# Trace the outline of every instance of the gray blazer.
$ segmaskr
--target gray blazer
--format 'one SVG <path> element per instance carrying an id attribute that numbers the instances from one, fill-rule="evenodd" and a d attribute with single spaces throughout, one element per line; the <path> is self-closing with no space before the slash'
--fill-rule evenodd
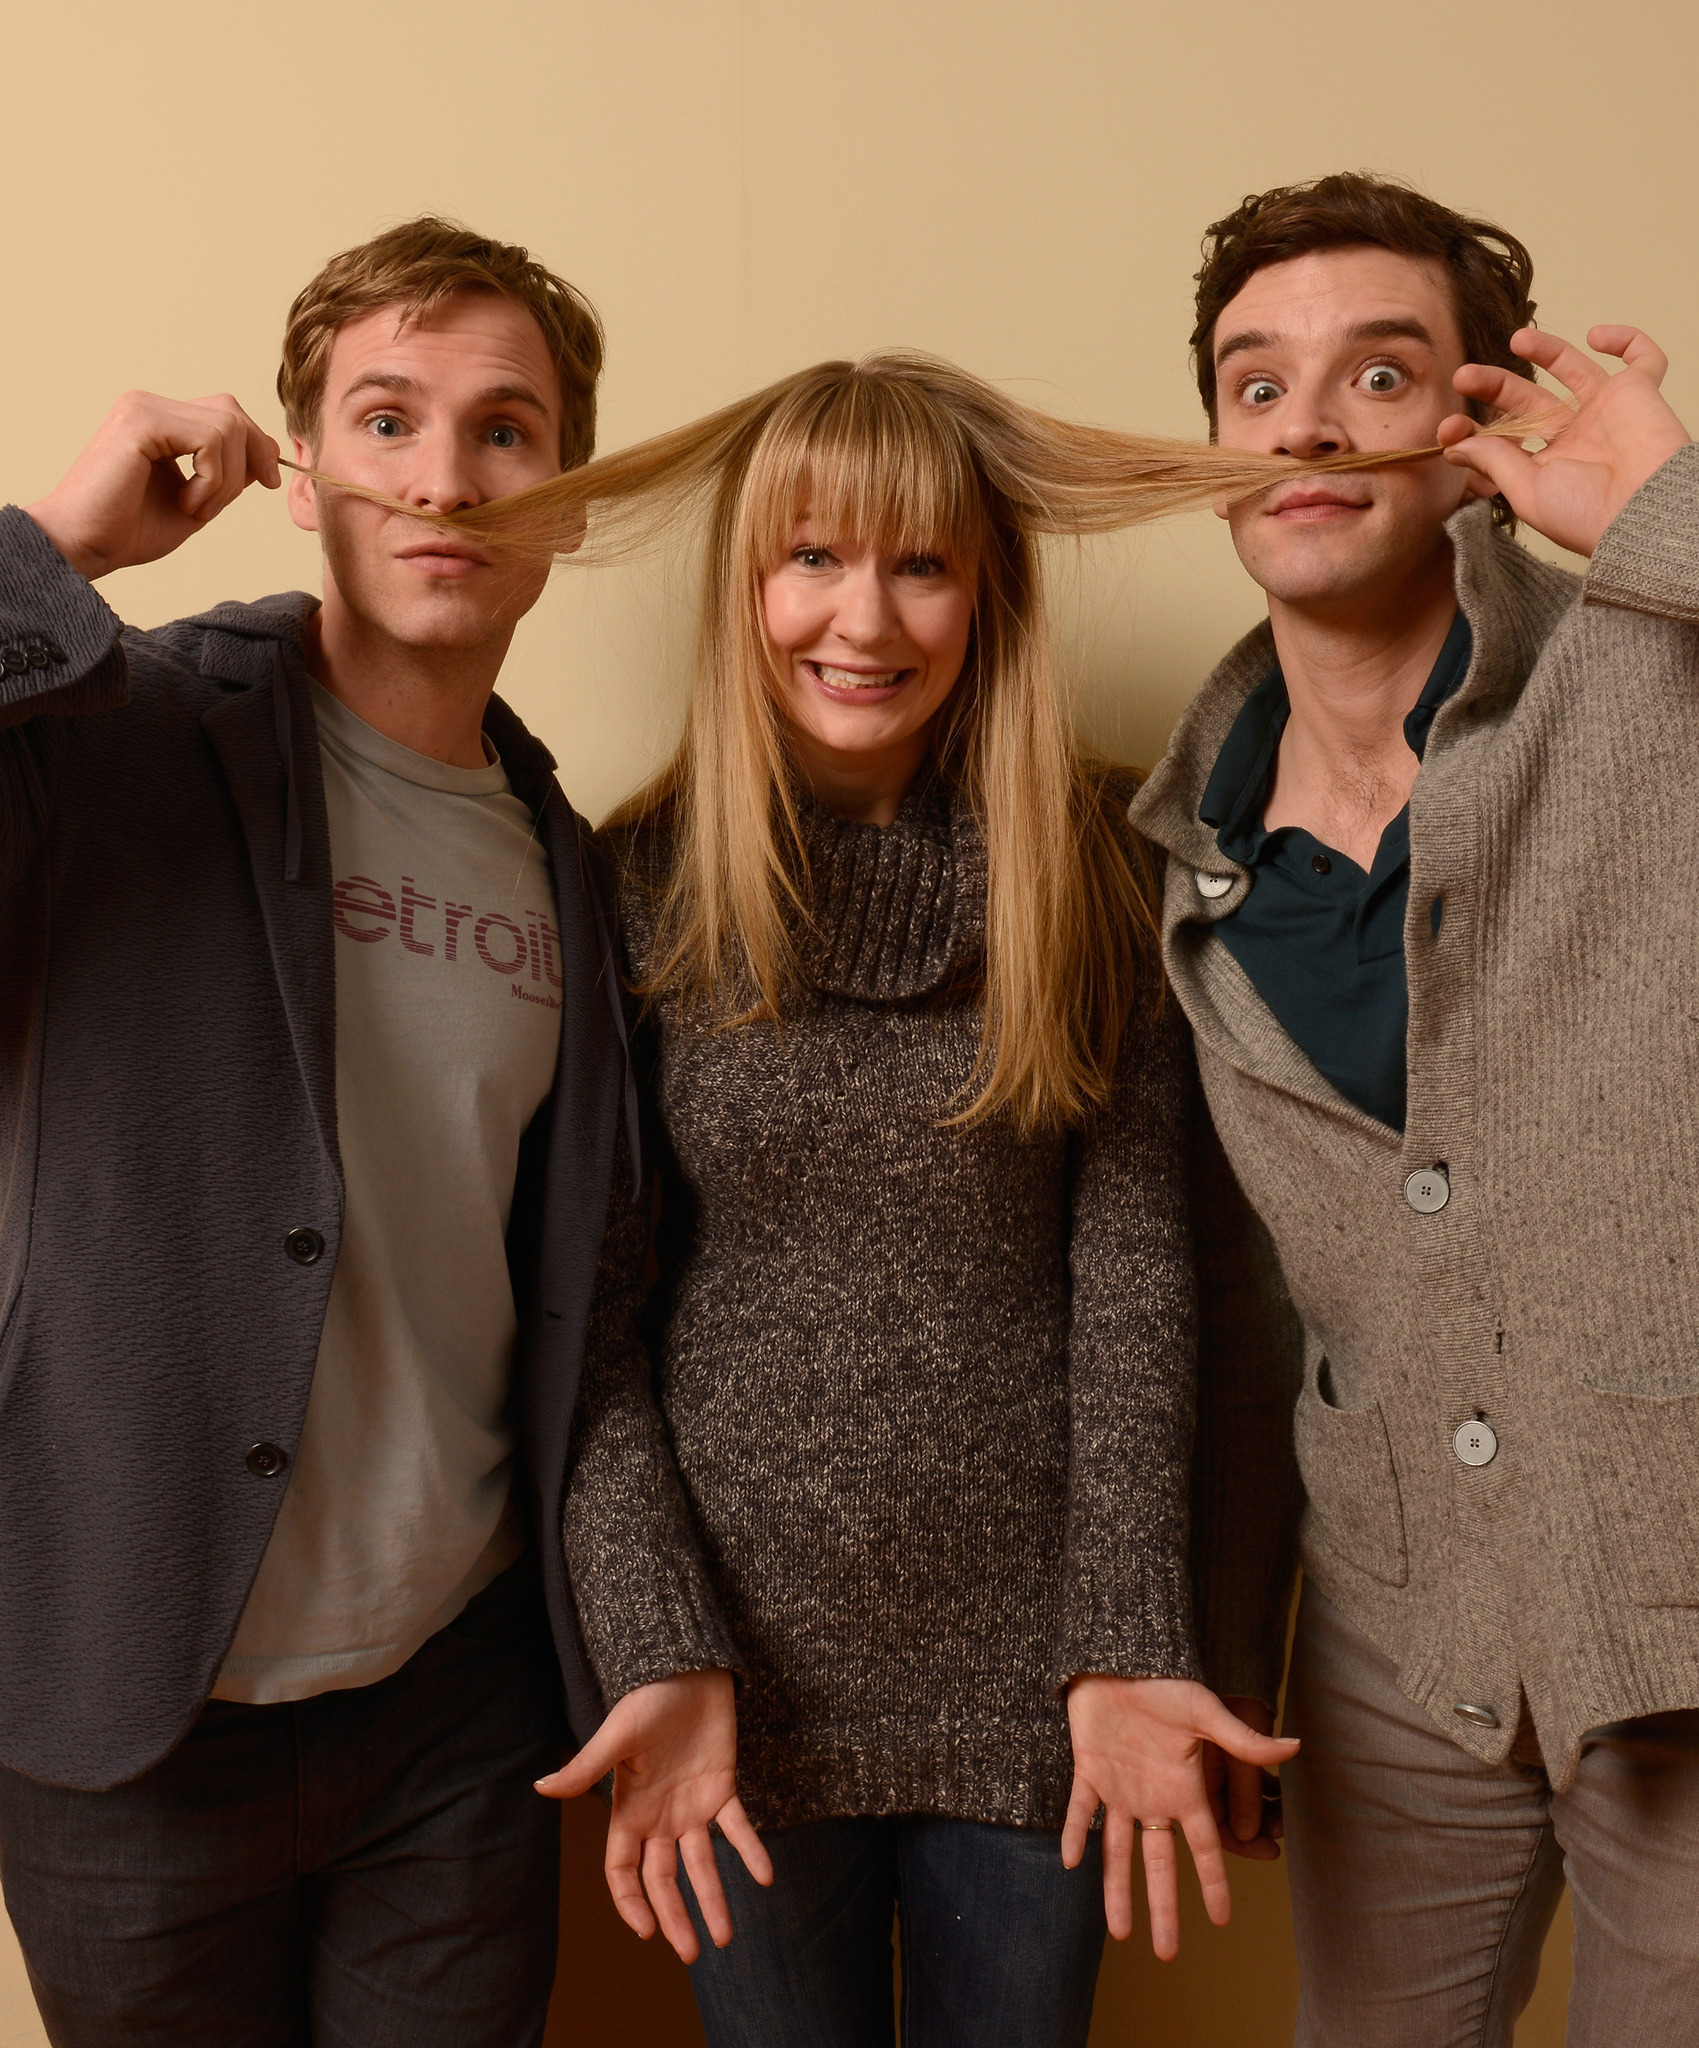
<path id="1" fill-rule="evenodd" d="M 1240 1182 L 1269 1227 L 1307 1337 L 1294 1441 L 1308 1497 L 1303 1562 L 1323 1591 L 1398 1664 L 1403 1690 L 1468 1751 L 1493 1762 L 1508 1754 L 1525 1698 L 1555 1783 L 1568 1783 L 1586 1730 L 1620 1718 L 1699 1704 L 1699 445 L 1687 447 L 1650 479 L 1605 534 L 1583 581 L 1540 563 L 1471 508 L 1452 519 L 1458 596 L 1475 638 L 1464 685 L 1438 714 L 1410 810 L 1408 1128 L 1387 1128 L 1338 1095 L 1276 1022 L 1213 929 L 1251 886 L 1196 815 L 1205 780 L 1235 715 L 1274 657 L 1266 624 L 1231 652 L 1183 717 L 1166 757 L 1133 804 L 1134 821 L 1170 850 L 1165 923 L 1169 972 L 1194 1026 L 1207 1099 Z"/>
<path id="2" fill-rule="evenodd" d="M 316 600 L 296 594 L 216 610 L 151 633 L 128 632 L 22 512 L 0 511 L 0 1761 L 34 1777 L 94 1789 L 137 1776 L 181 1738 L 207 1696 L 270 1535 L 304 1417 L 341 1229 L 329 839 L 300 636 Z M 552 759 L 497 699 L 486 722 L 518 793 L 537 812 L 552 860 L 564 954 L 563 1029 L 555 1089 L 523 1144 L 509 1247 L 522 1323 L 515 1398 L 555 1637 L 575 1722 L 584 1729 L 597 1713 L 553 1531 L 628 1064 L 589 836 L 554 783 Z"/>

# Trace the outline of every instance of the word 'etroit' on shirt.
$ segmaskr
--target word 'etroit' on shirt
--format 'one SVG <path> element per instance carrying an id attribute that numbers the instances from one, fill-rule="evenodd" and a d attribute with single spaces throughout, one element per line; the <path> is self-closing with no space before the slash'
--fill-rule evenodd
<path id="1" fill-rule="evenodd" d="M 546 913 L 534 909 L 523 912 L 521 920 L 497 910 L 478 910 L 474 904 L 439 898 L 420 889 L 412 876 L 402 875 L 395 891 L 371 876 L 353 875 L 335 882 L 332 917 L 339 935 L 360 944 L 379 943 L 394 934 L 407 953 L 455 965 L 474 958 L 485 968 L 514 982 L 512 995 L 560 1008 L 558 997 L 547 992 L 562 989 L 560 933 Z"/>

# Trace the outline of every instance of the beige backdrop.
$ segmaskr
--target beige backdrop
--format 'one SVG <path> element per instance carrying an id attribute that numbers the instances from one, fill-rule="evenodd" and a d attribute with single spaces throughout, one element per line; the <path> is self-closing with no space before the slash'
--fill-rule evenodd
<path id="1" fill-rule="evenodd" d="M 1637 321 L 1670 347 L 1675 402 L 1699 422 L 1699 274 L 1694 237 L 1696 16 L 1681 0 L 1624 0 L 1604 11 L 1563 0 L 1427 0 L 1420 8 L 1352 0 L 1044 0 L 481 0 L 158 0 L 143 9 L 111 0 L 10 1 L 1 34 L 7 84 L 0 243 L 0 491 L 25 501 L 51 483 L 119 391 L 132 385 L 187 396 L 228 389 L 271 425 L 276 341 L 287 300 L 328 253 L 425 207 L 524 242 L 590 292 L 609 324 L 604 446 L 648 434 L 806 362 L 896 342 L 937 350 L 1062 411 L 1178 434 L 1200 427 L 1184 346 L 1199 230 L 1251 189 L 1344 166 L 1394 171 L 1515 228 L 1535 250 L 1542 323 L 1576 336 L 1597 319 Z M 657 563 L 591 577 L 565 570 L 521 632 L 504 687 L 558 754 L 569 794 L 599 812 L 655 759 L 673 727 L 683 576 Z M 1092 550 L 1069 568 L 1067 618 L 1090 728 L 1128 758 L 1149 760 L 1209 662 L 1260 610 L 1218 524 L 1206 516 Z M 1225 1935 L 1192 1928 L 1181 1964 L 1162 1972 L 1135 1948 L 1110 1957 L 1094 2041 L 1255 2048 L 1287 2039 L 1294 1983 L 1278 1879 L 1257 1871 L 1242 1881 L 1240 1922 Z M 681 1972 L 613 1925 L 595 1893 L 594 1809 L 572 1815 L 561 2041 L 632 2048 L 697 2039 Z M 113 578 L 107 595 L 138 624 L 316 579 L 314 548 L 257 492 L 175 560 Z M 0 1959 L 0 2045 L 40 2039 L 10 1952 Z M 1555 1954 L 1522 2046 L 1561 2040 L 1560 1963 Z"/>

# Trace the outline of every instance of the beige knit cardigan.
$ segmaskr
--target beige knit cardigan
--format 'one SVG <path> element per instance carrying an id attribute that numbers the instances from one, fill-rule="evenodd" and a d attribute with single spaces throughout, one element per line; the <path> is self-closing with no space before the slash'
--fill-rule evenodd
<path id="1" fill-rule="evenodd" d="M 1410 807 L 1408 1125 L 1401 1135 L 1342 1098 L 1285 1033 L 1213 930 L 1252 886 L 1196 815 L 1205 782 L 1240 706 L 1275 659 L 1266 623 L 1232 650 L 1181 719 L 1167 755 L 1132 805 L 1133 821 L 1170 851 L 1164 941 L 1172 981 L 1194 1026 L 1206 1095 L 1235 1174 L 1271 1231 L 1307 1340 L 1293 1436 L 1307 1497 L 1301 1556 L 1318 1586 L 1398 1665 L 1402 1690 L 1467 1751 L 1492 1762 L 1508 1754 L 1526 1704 L 1555 1784 L 1568 1785 L 1587 1730 L 1620 1718 L 1699 1705 L 1699 444 L 1673 456 L 1613 522 L 1579 582 L 1492 530 L 1484 505 L 1452 519 L 1458 598 L 1474 635 L 1474 657 L 1461 689 L 1438 713 Z M 1482 1417 L 1498 1439 L 1490 1463 L 1463 1463 L 1453 1434 Z M 1438 1168 L 1450 1190 L 1443 1208 L 1420 1214 L 1405 1184 Z"/>

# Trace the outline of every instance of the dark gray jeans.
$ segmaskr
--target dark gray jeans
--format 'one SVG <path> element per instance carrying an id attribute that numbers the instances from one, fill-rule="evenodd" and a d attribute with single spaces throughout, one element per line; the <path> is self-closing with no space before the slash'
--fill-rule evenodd
<path id="1" fill-rule="evenodd" d="M 531 1788 L 561 1757 L 561 1710 L 534 1569 L 522 1560 L 384 1682 L 272 1707 L 210 1702 L 180 1747 L 137 1781 L 101 1794 L 62 1789 L 0 1770 L 0 1879 L 51 2043 L 63 2048 L 521 2048 L 541 2042 L 558 1937 L 559 1808 Z"/>

